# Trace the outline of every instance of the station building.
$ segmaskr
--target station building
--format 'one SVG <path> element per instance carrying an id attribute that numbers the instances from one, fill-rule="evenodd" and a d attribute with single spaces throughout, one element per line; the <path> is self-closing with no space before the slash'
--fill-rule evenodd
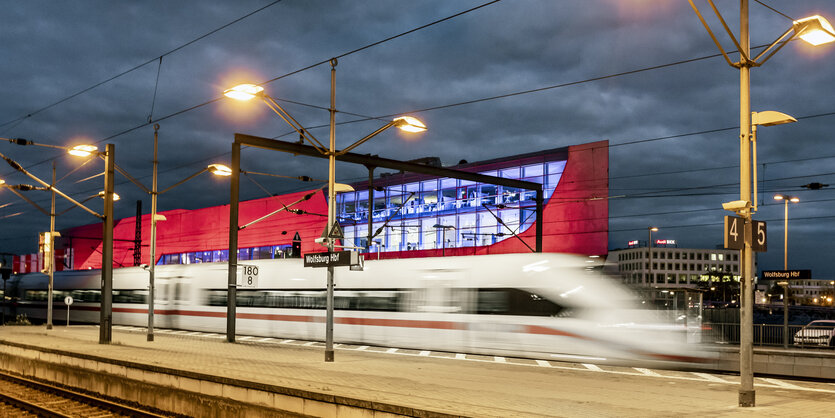
<path id="1" fill-rule="evenodd" d="M 398 258 L 529 252 L 535 245 L 535 192 L 450 178 L 440 178 L 411 173 L 394 173 L 375 178 L 371 189 L 368 183 L 354 183 L 354 191 L 337 195 L 337 216 L 344 233 L 343 245 L 369 248 L 365 258 Z M 543 184 L 543 251 L 603 256 L 608 252 L 608 141 L 601 141 L 469 163 L 465 162 L 446 168 Z M 189 210 L 180 209 L 160 212 L 167 220 L 157 223 L 156 264 L 183 264 L 228 261 L 229 205 Z M 326 228 L 327 194 L 319 189 L 312 197 L 293 206 L 297 213 L 284 211 L 239 231 L 238 259 L 245 260 L 300 256 L 293 249 L 294 240 L 301 253 L 322 252 L 326 249 L 315 241 Z M 57 270 L 101 268 L 102 226 L 98 223 L 63 230 L 56 246 Z M 114 227 L 114 268 L 149 262 L 150 214 L 138 219 L 134 217 L 117 220 Z M 311 191 L 301 192 L 240 202 L 239 226 L 301 199 Z M 38 254 L 15 256 L 14 271 L 23 273 L 41 270 L 42 263 Z M 373 197 L 369 209 L 369 191 Z M 368 225 L 369 215 L 371 219 L 370 235 Z"/>

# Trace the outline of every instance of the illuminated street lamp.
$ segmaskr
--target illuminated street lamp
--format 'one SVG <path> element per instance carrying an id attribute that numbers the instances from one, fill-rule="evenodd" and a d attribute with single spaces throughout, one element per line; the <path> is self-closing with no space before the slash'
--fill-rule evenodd
<path id="1" fill-rule="evenodd" d="M 224 91 L 224 96 L 238 100 L 249 100 L 258 97 L 298 133 L 300 137 L 309 141 L 318 152 L 328 156 L 329 162 L 328 189 L 328 216 L 324 237 L 329 252 L 334 251 L 335 241 L 331 236 L 335 228 L 336 213 L 335 164 L 337 156 L 343 155 L 382 132 L 393 126 L 407 132 L 421 132 L 426 130 L 426 126 L 421 122 L 413 117 L 405 116 L 396 118 L 382 127 L 360 139 L 341 151 L 336 151 L 335 138 L 335 115 L 337 111 L 335 105 L 335 70 L 338 60 L 334 58 L 329 61 L 331 65 L 329 137 L 329 146 L 326 147 L 318 140 L 294 118 L 274 99 L 265 93 L 263 87 L 252 84 L 243 84 Z M 333 338 L 333 266 L 328 265 L 327 270 L 327 283 L 325 361 L 330 362 L 334 361 Z M 229 284 L 229 309 L 227 319 L 227 338 L 228 342 L 234 342 L 234 319 L 232 308 L 235 292 L 237 260 L 236 248 L 230 248 L 234 244 L 230 238 L 228 286 Z M 230 224 L 230 233 L 233 228 Z"/>
<path id="2" fill-rule="evenodd" d="M 102 255 L 103 263 L 108 260 L 111 265 L 109 269 L 102 268 L 103 294 L 106 286 L 112 290 L 112 215 L 113 187 L 112 170 L 105 172 L 105 194 L 104 215 L 98 214 L 60 191 L 56 187 L 55 165 L 53 162 L 52 184 L 47 183 L 29 172 L 14 160 L 0 154 L 0 158 L 4 158 L 11 167 L 35 180 L 43 186 L 42 188 L 26 185 L 19 185 L 9 188 L 17 195 L 31 204 L 50 217 L 50 231 L 44 237 L 43 248 L 48 249 L 48 253 L 44 256 L 45 271 L 48 275 L 47 308 L 47 318 L 46 329 L 52 329 L 54 270 L 54 238 L 57 234 L 55 230 L 55 194 L 59 195 L 97 217 L 103 220 L 103 242 Z M 85 146 L 67 147 L 38 143 L 22 138 L 1 138 L 18 145 L 32 145 L 50 148 L 62 149 L 75 156 L 89 156 L 95 153 L 97 148 L 93 146 Z M 110 311 L 112 291 L 110 295 L 102 296 L 100 334 L 100 343 L 110 343 L 110 327 L 112 320 L 112 315 Z M 15 190 L 29 190 L 38 189 L 51 191 L 51 210 L 48 212 L 21 194 Z M 108 154 L 104 156 L 108 168 L 112 162 L 112 157 L 115 152 L 112 144 L 108 144 Z"/>
<path id="3" fill-rule="evenodd" d="M 729 66 L 739 69 L 740 75 L 740 104 L 739 108 L 740 126 L 740 200 L 747 202 L 747 206 L 736 211 L 743 220 L 746 230 L 750 230 L 752 216 L 751 205 L 751 153 L 752 125 L 750 95 L 750 69 L 762 65 L 791 40 L 798 37 L 814 45 L 835 41 L 835 33 L 827 20 L 817 15 L 794 21 L 792 26 L 755 57 L 751 58 L 749 27 L 749 0 L 740 0 L 740 33 L 738 41 L 731 31 L 712 0 L 707 0 L 739 52 L 739 62 L 732 61 L 692 0 L 688 1 Z M 744 247 L 741 252 L 740 338 L 740 370 L 739 407 L 755 407 L 755 392 L 753 384 L 753 263 L 752 240 L 750 234 L 745 234 Z"/>
<path id="4" fill-rule="evenodd" d="M 787 270 L 787 245 L 788 223 L 788 202 L 799 203 L 799 197 L 788 196 L 780 194 L 776 194 L 773 198 L 778 201 L 782 200 L 784 203 L 784 270 Z"/>
<path id="5" fill-rule="evenodd" d="M 166 220 L 165 216 L 157 214 L 157 205 L 158 195 L 165 193 L 193 178 L 207 171 L 218 176 L 230 176 L 232 173 L 230 167 L 220 164 L 212 164 L 165 189 L 158 192 L 158 136 L 159 124 L 154 124 L 153 162 L 152 185 L 150 191 L 142 184 L 128 176 L 128 178 L 147 193 L 151 194 L 151 235 L 150 240 L 149 263 L 147 269 L 149 273 L 148 316 L 148 321 L 146 341 L 154 341 L 154 308 L 155 286 L 156 244 L 157 226 L 157 222 Z"/>

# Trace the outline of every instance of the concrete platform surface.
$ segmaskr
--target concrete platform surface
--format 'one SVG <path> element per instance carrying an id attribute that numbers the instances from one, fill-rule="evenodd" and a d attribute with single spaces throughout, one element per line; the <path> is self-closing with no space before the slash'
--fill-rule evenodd
<path id="1" fill-rule="evenodd" d="M 48 331 L 42 326 L 0 326 L 0 341 L 6 346 L 23 345 L 125 362 L 130 362 L 318 393 L 383 403 L 445 414 L 482 417 L 528 417 L 543 416 L 586 417 L 754 416 L 761 417 L 809 416 L 835 416 L 835 383 L 755 378 L 757 408 L 738 408 L 738 376 L 718 374 L 569 363 L 358 346 L 338 345 L 333 363 L 325 363 L 322 343 L 257 337 L 237 336 L 237 343 L 227 343 L 224 335 L 183 331 L 157 330 L 155 341 L 148 342 L 143 328 L 114 327 L 112 344 L 98 344 L 98 326 L 58 326 Z"/>

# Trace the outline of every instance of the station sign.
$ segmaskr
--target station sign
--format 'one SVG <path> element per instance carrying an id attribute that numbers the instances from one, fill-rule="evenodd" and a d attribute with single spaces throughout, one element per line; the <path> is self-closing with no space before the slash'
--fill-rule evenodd
<path id="1" fill-rule="evenodd" d="M 762 271 L 762 278 L 765 279 L 798 280 L 807 280 L 812 279 L 811 270 L 806 269 L 804 270 L 768 270 Z"/>
<path id="2" fill-rule="evenodd" d="M 335 252 L 309 253 L 304 255 L 304 267 L 314 267 L 347 266 L 359 263 L 356 260 L 356 252 L 348 251 L 339 251 Z M 354 259 L 355 263 L 352 263 L 352 258 Z"/>

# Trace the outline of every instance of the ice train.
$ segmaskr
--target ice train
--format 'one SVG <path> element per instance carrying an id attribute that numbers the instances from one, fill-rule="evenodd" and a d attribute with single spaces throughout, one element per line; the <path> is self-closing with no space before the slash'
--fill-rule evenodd
<path id="1" fill-rule="evenodd" d="M 587 258 L 553 253 L 493 255 L 365 261 L 364 271 L 351 271 L 346 267 L 335 267 L 334 318 L 334 342 L 555 360 L 625 363 L 705 363 L 711 360 L 699 346 L 686 343 L 685 329 L 651 321 L 651 312 L 639 310 L 635 298 L 615 280 L 588 269 Z M 237 334 L 305 340 L 323 340 L 325 329 L 326 271 L 319 268 L 305 268 L 301 259 L 241 261 L 241 265 L 258 266 L 257 288 L 237 288 Z M 227 263 L 203 263 L 184 265 L 161 265 L 156 267 L 155 327 L 221 333 L 226 333 Z M 72 296 L 71 322 L 99 322 L 100 270 L 56 272 L 54 282 L 54 322 L 58 324 L 64 321 L 64 296 Z M 148 272 L 137 266 L 113 270 L 113 324 L 147 326 Z M 42 274 L 17 275 L 9 282 L 10 295 L 16 299 L 13 313 L 43 319 L 46 313 L 47 277 Z"/>

